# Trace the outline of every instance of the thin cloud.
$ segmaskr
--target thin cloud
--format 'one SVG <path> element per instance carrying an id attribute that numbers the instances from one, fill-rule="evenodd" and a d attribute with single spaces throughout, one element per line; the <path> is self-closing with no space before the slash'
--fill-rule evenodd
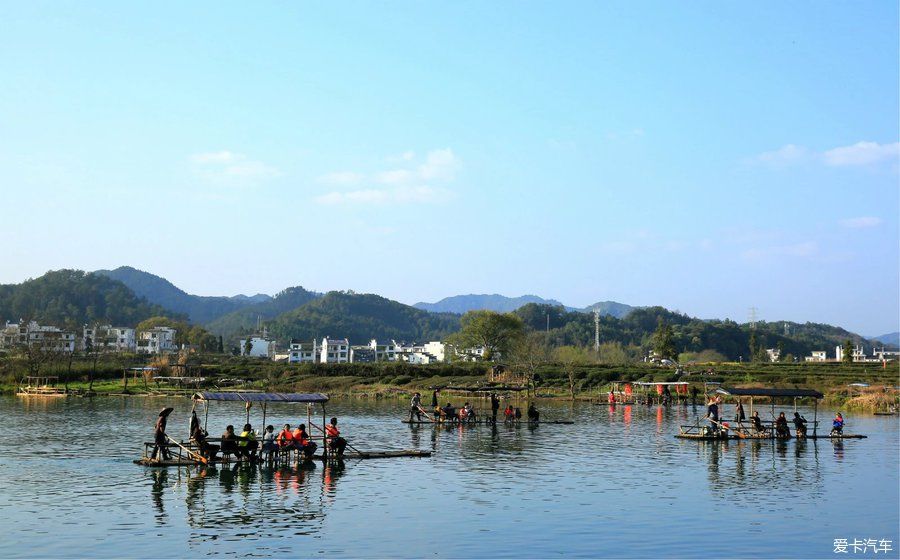
<path id="1" fill-rule="evenodd" d="M 401 187 L 390 189 L 366 189 L 346 192 L 334 191 L 316 197 L 316 202 L 326 205 L 369 204 L 381 205 L 386 204 L 407 204 L 411 203 L 432 204 L 446 202 L 454 197 L 454 193 L 446 189 L 427 186 L 418 186 L 414 187 Z"/>
<path id="2" fill-rule="evenodd" d="M 842 227 L 853 229 L 871 228 L 879 226 L 882 222 L 882 218 L 871 216 L 863 216 L 861 217 L 849 218 L 840 220 L 839 223 Z"/>
<path id="3" fill-rule="evenodd" d="M 316 203 L 328 205 L 355 204 L 406 204 L 415 203 L 432 204 L 445 202 L 454 198 L 455 194 L 444 186 L 434 186 L 434 184 L 447 185 L 453 181 L 462 163 L 450 148 L 429 151 L 425 156 L 424 160 L 417 164 L 414 152 L 410 151 L 387 159 L 394 162 L 402 162 L 407 165 L 397 168 L 366 174 L 350 171 L 330 173 L 319 178 L 319 182 L 343 186 L 349 186 L 370 182 L 385 188 L 369 188 L 346 191 L 335 190 L 315 197 Z"/>
<path id="4" fill-rule="evenodd" d="M 840 147 L 825 151 L 823 157 L 826 165 L 833 166 L 864 166 L 873 165 L 884 162 L 897 162 L 900 157 L 900 142 L 889 144 L 880 144 L 876 142 L 867 142 L 863 141 L 850 146 Z"/>
<path id="5" fill-rule="evenodd" d="M 807 258 L 815 256 L 818 251 L 818 244 L 813 241 L 807 241 L 794 244 L 752 248 L 745 250 L 741 253 L 741 257 L 745 260 L 750 261 L 759 261 L 768 260 L 785 257 L 802 258 Z"/>
<path id="6" fill-rule="evenodd" d="M 779 167 L 812 162 L 818 163 L 831 167 L 854 167 L 873 166 L 889 162 L 897 163 L 900 158 L 900 143 L 880 144 L 876 142 L 862 141 L 852 145 L 837 147 L 820 152 L 815 151 L 802 145 L 788 144 L 776 150 L 761 153 L 751 159 L 755 162 Z"/>
<path id="7" fill-rule="evenodd" d="M 223 150 L 224 151 L 200 153 L 191 155 L 189 159 L 194 164 L 196 173 L 208 180 L 219 182 L 246 183 L 280 176 L 281 172 L 276 168 L 263 162 L 251 159 L 240 153 Z"/>

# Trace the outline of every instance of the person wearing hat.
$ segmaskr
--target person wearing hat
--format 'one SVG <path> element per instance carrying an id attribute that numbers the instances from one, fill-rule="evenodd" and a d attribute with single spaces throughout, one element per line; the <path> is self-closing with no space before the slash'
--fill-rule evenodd
<path id="1" fill-rule="evenodd" d="M 409 415 L 409 421 L 412 422 L 414 413 L 416 415 L 417 421 L 421 421 L 421 413 L 422 409 L 421 404 L 421 396 L 419 392 L 416 392 L 411 399 L 411 403 Z"/>
<path id="2" fill-rule="evenodd" d="M 166 437 L 167 416 L 174 410 L 170 407 L 164 409 L 159 413 L 154 432 L 154 448 L 151 457 L 152 461 L 156 459 L 158 454 L 162 460 L 169 460 L 171 457 L 168 451 Z"/>

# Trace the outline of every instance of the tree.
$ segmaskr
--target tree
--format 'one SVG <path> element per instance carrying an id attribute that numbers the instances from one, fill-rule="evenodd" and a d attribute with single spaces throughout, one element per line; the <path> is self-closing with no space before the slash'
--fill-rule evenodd
<path id="1" fill-rule="evenodd" d="M 603 363 L 619 365 L 626 365 L 630 360 L 627 351 L 620 342 L 605 342 L 600 344 L 599 353 L 599 361 Z"/>
<path id="2" fill-rule="evenodd" d="M 224 354 L 224 340 L 222 335 L 221 334 L 218 338 L 217 345 L 216 349 L 218 354 Z"/>
<path id="3" fill-rule="evenodd" d="M 484 347 L 483 361 L 492 361 L 496 354 L 505 355 L 519 342 L 524 335 L 524 323 L 519 317 L 511 313 L 502 314 L 486 310 L 468 311 L 460 320 L 461 330 L 447 338 L 448 343 L 462 349 Z"/>
<path id="4" fill-rule="evenodd" d="M 251 336 L 248 336 L 244 342 L 243 348 L 244 354 L 244 355 L 249 356 L 251 353 L 253 347 L 252 338 Z"/>
<path id="5" fill-rule="evenodd" d="M 555 349 L 553 354 L 554 360 L 562 366 L 567 377 L 571 399 L 575 401 L 575 396 L 577 381 L 577 372 L 579 367 L 590 363 L 594 361 L 592 353 L 585 348 L 573 346 L 564 346 Z"/>
<path id="6" fill-rule="evenodd" d="M 853 352 L 854 348 L 851 339 L 846 339 L 843 345 L 842 354 L 842 362 L 848 364 L 853 362 Z"/>
<path id="7" fill-rule="evenodd" d="M 656 355 L 661 359 L 669 359 L 673 361 L 677 361 L 678 354 L 674 342 L 674 332 L 672 326 L 667 323 L 661 316 L 657 324 L 657 328 L 653 335 L 653 349 Z"/>
<path id="8" fill-rule="evenodd" d="M 513 370 L 524 378 L 529 396 L 533 392 L 538 367 L 547 363 L 549 359 L 549 349 L 546 344 L 544 333 L 532 332 L 525 335 L 518 337 L 509 349 L 507 357 Z"/>

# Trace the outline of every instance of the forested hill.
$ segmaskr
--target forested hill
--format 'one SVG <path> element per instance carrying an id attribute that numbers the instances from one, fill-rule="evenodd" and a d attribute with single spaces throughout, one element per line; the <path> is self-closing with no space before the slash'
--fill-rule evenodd
<path id="1" fill-rule="evenodd" d="M 299 286 L 285 289 L 270 300 L 246 306 L 216 319 L 206 325 L 208 330 L 214 334 L 221 335 L 228 339 L 257 330 L 257 320 L 268 321 L 282 314 L 295 309 L 317 298 L 322 297 L 322 294 L 308 291 Z"/>
<path id="2" fill-rule="evenodd" d="M 0 285 L 0 321 L 34 320 L 40 323 L 79 330 L 84 324 L 100 322 L 121 326 L 134 326 L 141 321 L 154 316 L 169 314 L 166 310 L 139 297 L 123 283 L 104 276 L 76 270 L 59 270 L 49 272 L 38 278 L 28 280 L 20 284 Z"/>
<path id="3" fill-rule="evenodd" d="M 815 350 L 826 350 L 832 356 L 836 346 L 849 339 L 855 344 L 862 344 L 868 348 L 873 347 L 873 342 L 839 327 L 824 324 L 787 322 L 787 336 L 785 332 L 785 322 L 758 322 L 754 330 L 747 324 L 741 324 L 728 320 L 702 320 L 669 311 L 661 307 L 635 308 L 623 318 L 600 316 L 600 340 L 604 343 L 619 343 L 626 347 L 631 347 L 635 355 L 652 347 L 651 338 L 661 320 L 673 327 L 675 345 L 679 353 L 696 354 L 706 351 L 715 351 L 730 360 L 751 359 L 751 336 L 754 350 L 758 353 L 766 348 L 781 348 L 784 354 L 791 354 L 801 359 Z M 563 307 L 529 304 L 516 311 L 529 328 L 538 331 L 546 331 L 548 314 L 550 318 L 549 339 L 555 344 L 591 346 L 594 339 L 594 319 L 591 314 L 566 311 Z"/>
<path id="4" fill-rule="evenodd" d="M 283 340 L 294 338 L 309 340 L 326 336 L 338 338 L 349 338 L 352 344 L 366 344 L 371 338 L 421 342 L 442 339 L 459 328 L 459 317 L 455 315 L 430 313 L 374 294 L 357 294 L 350 292 L 329 292 L 325 296 L 313 300 L 299 308 L 279 316 L 268 324 L 270 335 Z"/>
<path id="5" fill-rule="evenodd" d="M 460 314 L 474 310 L 487 310 L 504 313 L 513 311 L 526 304 L 533 303 L 555 305 L 563 305 L 559 302 L 554 300 L 548 300 L 532 295 L 525 295 L 517 297 L 509 297 L 498 294 L 467 294 L 448 297 L 434 303 L 418 302 L 413 307 L 427 311 L 441 313 L 447 312 Z"/>
<path id="6" fill-rule="evenodd" d="M 99 270 L 95 272 L 121 282 L 133 290 L 135 294 L 176 313 L 186 315 L 192 322 L 205 324 L 234 311 L 248 306 L 271 300 L 270 296 L 261 293 L 250 297 L 241 295 L 232 297 L 218 296 L 199 296 L 186 293 L 164 278 L 127 266 L 123 266 L 112 270 Z"/>

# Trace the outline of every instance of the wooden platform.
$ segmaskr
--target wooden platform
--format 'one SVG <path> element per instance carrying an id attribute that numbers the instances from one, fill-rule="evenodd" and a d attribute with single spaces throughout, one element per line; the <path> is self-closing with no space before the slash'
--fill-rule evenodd
<path id="1" fill-rule="evenodd" d="M 445 426 L 451 426 L 492 425 L 492 421 L 481 420 L 461 422 L 449 421 L 439 421 L 437 422 L 430 420 L 415 421 L 405 420 L 400 421 L 405 424 L 435 424 Z M 560 424 L 569 425 L 574 424 L 574 421 L 559 420 L 530 422 L 524 419 L 513 423 L 508 423 L 504 421 L 498 421 L 495 425 L 500 426 L 504 425 L 509 426 L 519 426 L 529 424 Z"/>
<path id="2" fill-rule="evenodd" d="M 410 457 L 430 457 L 433 452 L 418 450 L 392 450 L 388 451 L 347 452 L 340 456 L 330 453 L 327 458 L 329 461 L 336 460 L 353 460 Z M 200 463 L 186 458 L 165 460 L 152 460 L 145 458 L 133 460 L 134 464 L 150 467 L 175 467 L 200 465 Z M 220 459 L 215 461 L 210 461 L 210 465 L 258 464 L 267 462 L 258 460 L 252 463 L 239 461 L 232 461 L 224 462 Z M 319 454 L 312 457 L 306 461 L 320 461 L 325 459 L 324 455 Z"/>

